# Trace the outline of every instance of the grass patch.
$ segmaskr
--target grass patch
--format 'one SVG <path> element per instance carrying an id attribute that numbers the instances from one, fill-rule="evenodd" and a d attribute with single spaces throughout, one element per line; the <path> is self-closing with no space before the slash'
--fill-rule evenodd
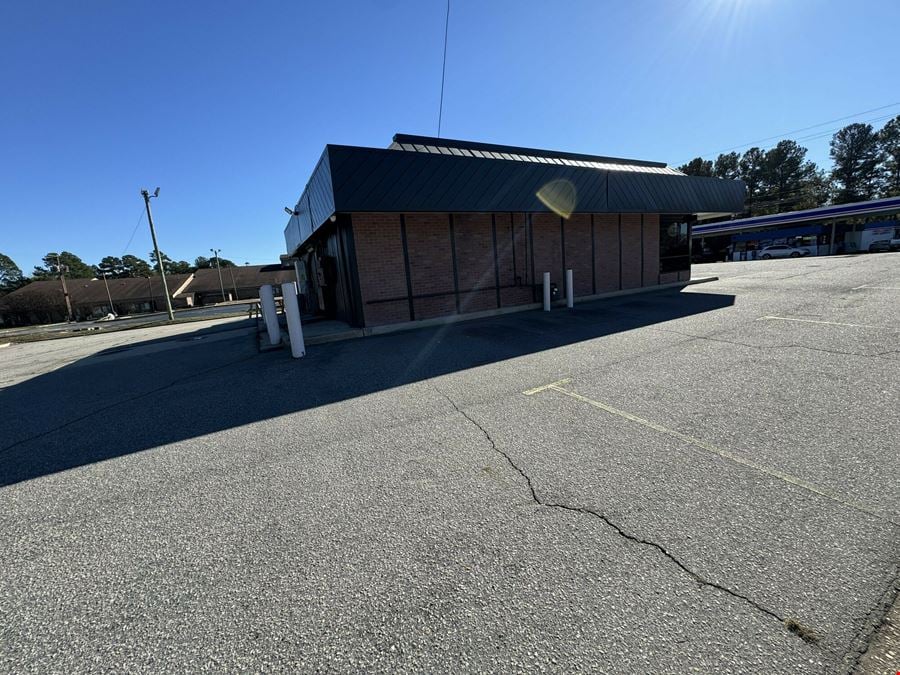
<path id="1" fill-rule="evenodd" d="M 819 637 L 814 631 L 792 618 L 785 619 L 785 624 L 789 631 L 797 635 L 805 641 L 812 644 L 818 643 Z"/>

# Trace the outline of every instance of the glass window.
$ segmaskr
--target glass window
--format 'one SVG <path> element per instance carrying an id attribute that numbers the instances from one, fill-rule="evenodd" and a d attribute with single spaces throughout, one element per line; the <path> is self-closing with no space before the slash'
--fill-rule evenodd
<path id="1" fill-rule="evenodd" d="M 660 217 L 660 273 L 665 273 L 686 270 L 690 269 L 690 224 L 688 216 L 672 216 L 666 215 Z"/>

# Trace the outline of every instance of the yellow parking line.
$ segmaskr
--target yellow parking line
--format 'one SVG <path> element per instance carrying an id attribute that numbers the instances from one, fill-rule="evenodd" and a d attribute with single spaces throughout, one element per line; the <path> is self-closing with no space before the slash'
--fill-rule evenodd
<path id="1" fill-rule="evenodd" d="M 733 453 L 696 438 L 592 399 L 560 386 L 571 381 L 571 377 L 523 392 L 526 396 L 543 391 L 554 391 L 619 417 L 682 441 L 689 445 L 795 486 L 857 511 L 885 520 L 895 525 L 900 525 L 869 507 L 843 498 L 839 495 L 794 476 L 775 469 L 767 468 Z"/>
<path id="2" fill-rule="evenodd" d="M 571 382 L 571 378 L 567 378 L 531 389 L 524 391 L 523 394 L 527 396 L 530 396 L 553 387 L 565 384 Z"/>
<path id="3" fill-rule="evenodd" d="M 844 323 L 796 318 L 786 317 L 770 316 L 766 315 L 758 318 L 757 320 L 773 320 L 799 322 L 817 324 L 849 327 L 868 328 L 880 328 L 877 326 L 860 324 Z"/>

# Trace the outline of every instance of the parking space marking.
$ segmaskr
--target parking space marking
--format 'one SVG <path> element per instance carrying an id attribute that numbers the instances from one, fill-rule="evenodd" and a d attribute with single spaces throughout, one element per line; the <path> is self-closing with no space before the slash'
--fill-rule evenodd
<path id="1" fill-rule="evenodd" d="M 528 396 L 533 395 L 540 392 L 550 388 L 565 384 L 571 382 L 571 378 L 566 378 L 554 382 L 531 389 L 524 391 L 523 394 Z"/>
<path id="2" fill-rule="evenodd" d="M 816 320 L 787 317 L 783 317 L 766 315 L 758 318 L 757 320 L 772 320 L 798 322 L 846 327 L 867 328 L 880 328 L 879 326 L 859 324 L 835 322 Z"/>
<path id="3" fill-rule="evenodd" d="M 900 526 L 898 522 L 886 517 L 869 507 L 846 499 L 830 491 L 787 473 L 760 465 L 740 456 L 699 439 L 632 414 L 560 386 L 572 381 L 568 378 L 522 392 L 529 396 L 545 391 L 553 391 L 611 414 L 682 441 L 689 445 L 769 476 L 837 503 L 843 506 L 886 521 L 896 526 Z"/>

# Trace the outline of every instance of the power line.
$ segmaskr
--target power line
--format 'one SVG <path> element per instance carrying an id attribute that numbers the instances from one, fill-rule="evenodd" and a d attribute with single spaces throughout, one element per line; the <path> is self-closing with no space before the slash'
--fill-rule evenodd
<path id="1" fill-rule="evenodd" d="M 787 139 L 780 137 L 771 137 L 774 138 L 779 138 L 782 140 L 792 140 L 798 143 L 816 140 L 832 135 L 844 127 L 834 127 L 812 134 L 792 139 Z M 892 113 L 888 114 L 882 115 L 861 120 L 857 123 L 871 123 L 885 121 L 896 116 Z M 672 166 L 680 166 L 688 163 L 697 157 L 687 161 L 675 164 Z M 766 150 L 766 147 L 758 148 L 762 151 Z M 709 159 L 708 161 L 714 162 L 714 159 Z M 705 159 L 701 155 L 699 159 Z M 738 148 L 743 146 L 734 146 Z"/>
<path id="2" fill-rule="evenodd" d="M 852 119 L 870 113 L 879 111 L 898 106 L 900 106 L 900 101 L 882 106 L 848 115 L 805 127 L 734 146 L 712 153 L 703 153 L 699 155 L 700 157 L 718 155 L 730 151 L 752 146 L 756 144 L 771 140 L 782 139 L 792 134 L 813 129 L 837 122 Z M 880 116 L 867 120 L 862 120 L 865 122 L 877 121 L 893 117 L 893 113 L 888 115 Z M 820 136 L 816 134 L 805 138 L 805 140 L 811 140 Z"/>
<path id="3" fill-rule="evenodd" d="M 442 72 L 438 124 L 437 137 L 441 137 L 442 110 L 443 104 L 445 78 L 446 64 L 447 46 L 450 6 L 450 0 L 447 0 L 447 7 L 445 23 L 445 29 Z"/>
<path id="4" fill-rule="evenodd" d="M 124 256 L 132 242 L 135 235 L 139 226 L 142 221 L 144 214 L 143 208 L 142 210 L 136 224 L 126 245 L 120 257 Z"/>
<path id="5" fill-rule="evenodd" d="M 797 141 L 803 141 L 814 140 L 825 137 L 839 130 L 844 127 L 833 127 L 833 128 L 795 139 Z M 895 116 L 892 114 L 888 114 L 862 120 L 860 123 L 869 123 L 883 121 Z"/>

